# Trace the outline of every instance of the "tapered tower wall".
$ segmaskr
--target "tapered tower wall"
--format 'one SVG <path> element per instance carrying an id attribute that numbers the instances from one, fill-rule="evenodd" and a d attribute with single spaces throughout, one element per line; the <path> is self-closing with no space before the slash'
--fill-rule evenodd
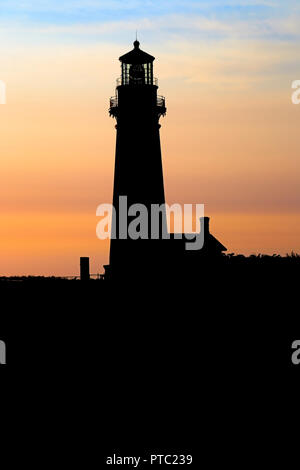
<path id="1" fill-rule="evenodd" d="M 111 240 L 110 255 L 110 269 L 117 271 L 124 265 L 145 261 L 149 253 L 157 252 L 157 240 L 151 243 L 151 204 L 165 204 L 165 200 L 162 161 L 160 139 L 160 128 L 159 119 L 166 111 L 164 98 L 157 95 L 158 86 L 148 79 L 145 84 L 140 78 L 136 81 L 131 77 L 126 76 L 117 87 L 115 96 L 111 101 L 110 114 L 116 118 L 116 143 L 113 204 L 116 211 L 116 218 L 113 222 L 112 232 L 116 234 L 117 239 Z M 118 240 L 119 230 L 119 196 L 126 196 L 128 206 L 135 204 L 142 204 L 147 207 L 149 216 L 148 221 L 148 240 Z M 162 211 L 160 225 L 166 229 L 166 214 Z M 132 53 L 144 53 L 136 47 Z M 153 71 L 152 62 L 149 70 Z M 132 219 L 128 217 L 128 225 Z"/>

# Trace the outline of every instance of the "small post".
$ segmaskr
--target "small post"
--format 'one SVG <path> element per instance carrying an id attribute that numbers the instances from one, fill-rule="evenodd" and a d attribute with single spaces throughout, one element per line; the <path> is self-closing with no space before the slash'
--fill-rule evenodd
<path id="1" fill-rule="evenodd" d="M 81 281 L 85 281 L 90 280 L 90 272 L 89 261 L 89 257 L 80 257 L 80 279 Z"/>

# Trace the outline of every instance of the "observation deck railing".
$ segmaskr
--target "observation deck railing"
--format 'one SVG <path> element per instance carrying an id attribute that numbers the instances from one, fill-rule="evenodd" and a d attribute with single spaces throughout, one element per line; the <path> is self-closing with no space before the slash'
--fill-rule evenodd
<path id="1" fill-rule="evenodd" d="M 122 77 L 118 77 L 116 81 L 116 85 L 117 87 L 122 85 L 125 86 L 129 85 L 134 86 L 142 86 L 153 85 L 158 86 L 158 78 L 154 77 L 153 76 L 152 83 L 147 82 L 149 81 L 148 77 L 145 77 L 145 80 L 141 79 L 135 81 L 137 82 L 133 83 L 131 82 L 130 81 L 129 77 L 126 76 L 122 84 Z"/>
<path id="2" fill-rule="evenodd" d="M 160 95 L 157 95 L 157 104 L 156 104 L 158 108 L 165 108 L 165 97 Z M 118 106 L 118 99 L 117 95 L 110 97 L 110 109 L 119 107 Z"/>

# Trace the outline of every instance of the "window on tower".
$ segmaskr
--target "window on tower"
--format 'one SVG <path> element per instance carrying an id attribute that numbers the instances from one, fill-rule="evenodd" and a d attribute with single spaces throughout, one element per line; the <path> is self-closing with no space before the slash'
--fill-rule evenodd
<path id="1" fill-rule="evenodd" d="M 122 63 L 122 68 L 121 85 L 152 85 L 154 84 L 153 73 L 153 68 L 152 63 L 138 64 L 132 64 Z"/>
<path id="2" fill-rule="evenodd" d="M 129 83 L 135 85 L 141 85 L 145 84 L 145 73 L 144 66 L 140 64 L 133 64 L 135 65 L 131 65 L 129 72 Z"/>

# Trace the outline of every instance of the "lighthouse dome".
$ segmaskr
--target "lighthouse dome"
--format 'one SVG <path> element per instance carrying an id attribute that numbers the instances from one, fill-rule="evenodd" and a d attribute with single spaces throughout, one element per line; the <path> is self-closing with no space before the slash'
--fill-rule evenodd
<path id="1" fill-rule="evenodd" d="M 153 56 L 141 50 L 139 46 L 140 46 L 140 42 L 137 40 L 133 42 L 134 46 L 134 49 L 120 57 L 119 59 L 122 63 L 134 65 L 135 64 L 142 64 L 151 63 L 156 59 Z"/>

